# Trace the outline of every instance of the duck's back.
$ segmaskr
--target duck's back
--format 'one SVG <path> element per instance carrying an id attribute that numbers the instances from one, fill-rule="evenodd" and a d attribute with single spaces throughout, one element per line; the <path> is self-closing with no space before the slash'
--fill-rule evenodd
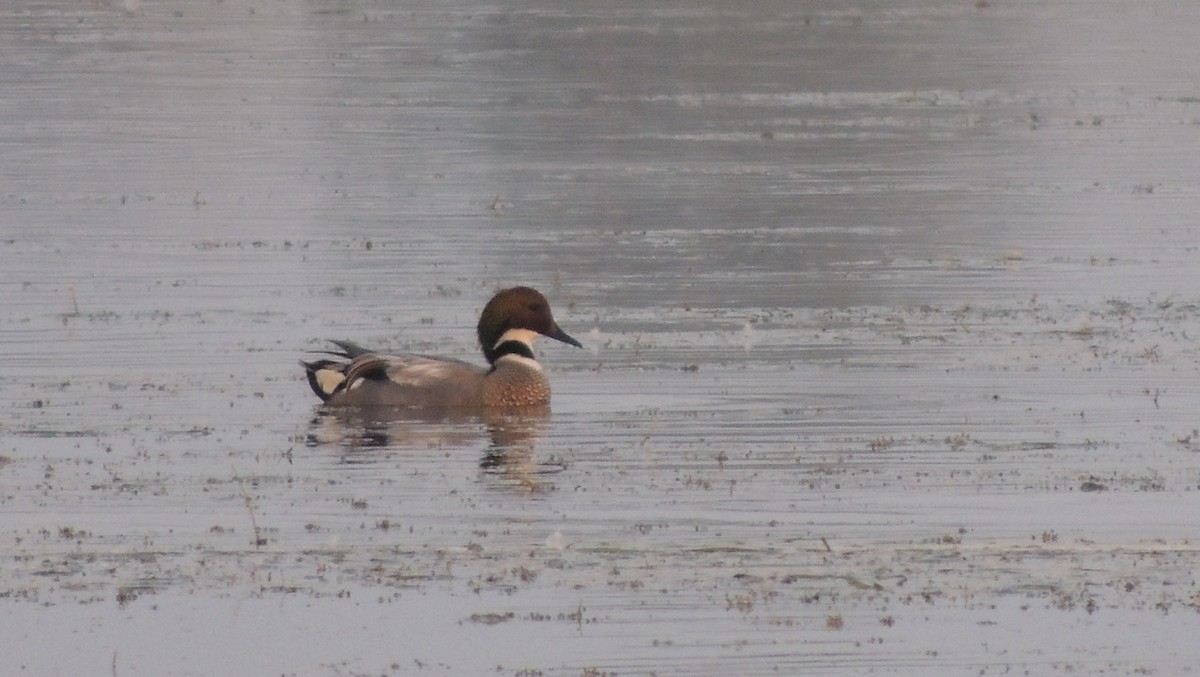
<path id="1" fill-rule="evenodd" d="M 344 373 L 350 380 L 348 386 L 339 390 L 329 398 L 328 403 L 337 406 L 371 406 L 458 410 L 479 408 L 482 404 L 481 394 L 486 370 L 463 361 L 414 355 L 382 356 L 368 354 L 357 357 L 346 365 Z"/>

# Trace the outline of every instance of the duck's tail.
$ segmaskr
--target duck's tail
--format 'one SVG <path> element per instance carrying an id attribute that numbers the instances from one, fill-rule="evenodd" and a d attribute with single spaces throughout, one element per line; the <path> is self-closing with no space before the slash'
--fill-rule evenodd
<path id="1" fill-rule="evenodd" d="M 327 401 L 345 386 L 347 374 L 351 361 L 359 357 L 373 352 L 351 341 L 330 340 L 341 350 L 313 351 L 319 354 L 333 355 L 341 360 L 323 359 L 312 361 L 301 361 L 300 364 L 304 367 L 309 385 L 315 394 L 323 401 Z"/>

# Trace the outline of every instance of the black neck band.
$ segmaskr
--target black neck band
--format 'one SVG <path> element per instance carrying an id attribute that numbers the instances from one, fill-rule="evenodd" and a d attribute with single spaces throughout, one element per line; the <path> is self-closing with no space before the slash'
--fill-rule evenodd
<path id="1" fill-rule="evenodd" d="M 501 343 L 492 349 L 490 356 L 492 362 L 494 362 L 504 355 L 515 355 L 531 359 L 536 359 L 530 347 L 525 342 L 514 340 L 510 340 Z"/>

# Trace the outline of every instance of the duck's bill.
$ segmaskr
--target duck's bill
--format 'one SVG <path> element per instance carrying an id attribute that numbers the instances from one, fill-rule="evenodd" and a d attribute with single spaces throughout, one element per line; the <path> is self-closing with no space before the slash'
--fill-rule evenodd
<path id="1" fill-rule="evenodd" d="M 553 325 L 550 333 L 546 334 L 549 337 L 576 347 L 582 348 L 582 344 L 565 332 L 555 324 Z"/>

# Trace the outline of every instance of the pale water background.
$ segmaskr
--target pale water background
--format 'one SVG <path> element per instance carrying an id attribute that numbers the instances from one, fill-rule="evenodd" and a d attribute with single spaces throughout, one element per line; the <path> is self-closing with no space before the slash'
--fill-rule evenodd
<path id="1" fill-rule="evenodd" d="M 1191 674 L 1200 664 L 1200 318 L 1200 3 L 1169 1 L 969 0 L 674 2 L 14 1 L 0 9 L 0 621 L 5 675 L 324 675 Z M 327 337 L 478 360 L 471 328 L 493 290 L 516 282 L 540 287 L 585 350 L 538 344 L 555 386 L 554 416 L 518 430 L 485 422 L 350 421 L 321 416 L 295 362 Z"/>

